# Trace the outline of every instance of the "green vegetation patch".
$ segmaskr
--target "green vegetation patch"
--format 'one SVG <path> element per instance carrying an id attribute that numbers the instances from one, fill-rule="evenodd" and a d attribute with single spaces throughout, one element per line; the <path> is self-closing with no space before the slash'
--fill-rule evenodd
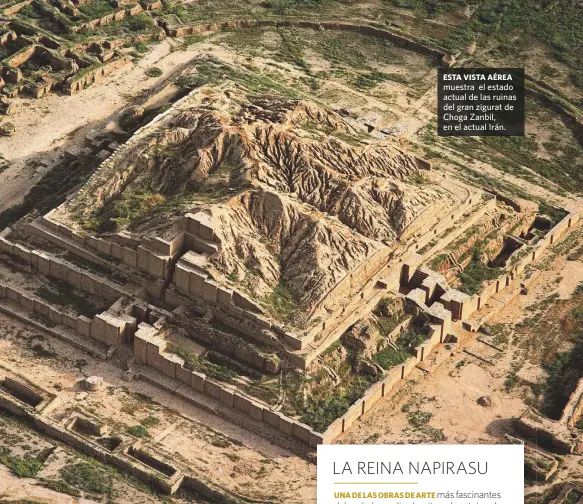
<path id="1" fill-rule="evenodd" d="M 412 355 L 405 350 L 399 349 L 398 350 L 391 347 L 386 347 L 386 348 L 376 353 L 373 358 L 383 369 L 387 370 L 406 361 Z"/>
<path id="2" fill-rule="evenodd" d="M 388 74 L 383 72 L 375 71 L 369 73 L 363 74 L 358 76 L 356 80 L 356 86 L 359 88 L 369 90 L 384 82 L 388 81 L 392 81 L 400 83 L 406 84 L 407 82 L 405 78 L 398 74 Z"/>
<path id="3" fill-rule="evenodd" d="M 318 432 L 324 432 L 329 425 L 335 420 L 345 414 L 353 403 L 360 398 L 372 383 L 372 378 L 356 375 L 348 386 L 339 386 L 332 392 L 316 399 L 311 399 L 304 409 L 300 421 L 310 426 Z"/>
<path id="4" fill-rule="evenodd" d="M 197 65 L 197 74 L 178 78 L 176 84 L 184 89 L 188 90 L 205 85 L 213 85 L 224 82 L 226 78 L 236 82 L 247 88 L 251 93 L 256 94 L 275 93 L 288 98 L 299 98 L 299 94 L 292 88 L 281 84 L 270 77 L 251 70 L 241 70 L 226 64 L 215 58 L 209 58 Z"/>
<path id="5" fill-rule="evenodd" d="M 425 330 L 421 327 L 416 326 L 412 326 L 401 334 L 395 342 L 396 348 L 389 346 L 378 352 L 373 356 L 373 360 L 386 370 L 391 368 L 404 362 L 413 355 L 415 348 L 425 341 L 427 337 Z"/>
<path id="6" fill-rule="evenodd" d="M 255 381 L 247 386 L 246 389 L 251 395 L 271 405 L 275 405 L 279 399 L 280 395 L 280 386 L 279 377 L 269 376 L 263 376 L 263 377 Z"/>
<path id="7" fill-rule="evenodd" d="M 92 0 L 89 2 L 79 4 L 77 8 L 81 13 L 85 21 L 91 20 L 98 19 L 110 14 L 114 13 L 116 10 L 111 4 L 108 0 Z"/>
<path id="8" fill-rule="evenodd" d="M 153 415 L 149 415 L 149 416 L 145 418 L 140 421 L 140 424 L 146 428 L 150 428 L 159 425 L 160 421 L 161 420 L 157 417 Z"/>
<path id="9" fill-rule="evenodd" d="M 80 462 L 73 465 L 62 468 L 59 473 L 61 477 L 66 483 L 83 491 L 100 494 L 107 493 L 110 489 L 110 479 L 104 471 L 92 464 L 87 462 Z"/>
<path id="10" fill-rule="evenodd" d="M 44 460 L 38 457 L 27 455 L 23 457 L 14 456 L 8 448 L 4 447 L 0 447 L 0 462 L 10 469 L 16 476 L 30 478 L 34 477 L 41 468 L 44 462 Z"/>
<path id="11" fill-rule="evenodd" d="M 545 386 L 542 407 L 542 411 L 551 418 L 558 419 L 561 415 L 563 410 L 575 388 L 578 381 L 583 375 L 583 339 L 576 344 L 572 351 L 559 352 L 549 361 L 543 366 L 548 375 Z"/>
<path id="12" fill-rule="evenodd" d="M 128 426 L 126 429 L 127 432 L 132 435 L 139 438 L 145 438 L 150 437 L 150 435 L 148 429 L 143 425 L 135 425 L 133 426 Z"/>
<path id="13" fill-rule="evenodd" d="M 147 69 L 146 68 L 145 73 L 147 76 L 152 78 L 161 76 L 163 73 L 163 71 L 158 67 L 151 67 Z"/>
<path id="14" fill-rule="evenodd" d="M 233 382 L 237 377 L 237 373 L 225 366 L 213 363 L 203 358 L 200 358 L 192 353 L 176 345 L 170 344 L 166 347 L 168 352 L 176 354 L 192 365 L 195 370 L 207 374 L 209 377 L 228 382 Z"/>
<path id="15" fill-rule="evenodd" d="M 520 37 L 520 47 L 527 47 L 534 41 L 539 41 L 551 49 L 556 59 L 575 68 L 583 66 L 583 11 L 576 2 L 539 0 L 483 0 L 478 6 L 471 18 L 464 24 L 453 31 L 449 37 L 440 42 L 454 53 L 464 49 L 475 39 L 488 41 L 488 45 L 492 46 L 492 40 L 497 40 L 502 44 L 502 49 L 511 52 L 516 50 L 516 38 Z M 436 4 L 443 4 L 447 2 L 432 2 Z"/>
<path id="16" fill-rule="evenodd" d="M 298 320 L 299 316 L 301 313 L 301 306 L 292 292 L 285 284 L 281 283 L 275 287 L 272 292 L 261 299 L 262 304 L 273 318 L 284 323 L 292 323 Z"/>
<path id="17" fill-rule="evenodd" d="M 167 202 L 164 195 L 145 190 L 146 191 L 126 191 L 120 196 L 116 198 L 103 208 L 97 216 L 88 223 L 87 227 L 98 232 L 114 232 L 126 228 L 136 219 L 150 215 L 153 210 L 158 208 Z"/>
<path id="18" fill-rule="evenodd" d="M 474 256 L 470 262 L 459 276 L 458 278 L 460 282 L 459 290 L 469 295 L 477 294 L 482 288 L 485 281 L 496 279 L 501 273 L 501 269 L 490 267 Z"/>
<path id="19" fill-rule="evenodd" d="M 81 493 L 78 489 L 59 479 L 57 480 L 41 479 L 40 482 L 43 486 L 54 491 L 62 493 L 76 497 L 80 497 Z"/>
<path id="20" fill-rule="evenodd" d="M 36 290 L 35 294 L 41 298 L 53 304 L 64 306 L 68 307 L 80 315 L 91 318 L 108 307 L 105 305 L 97 306 L 87 299 L 86 294 L 78 292 L 67 283 L 56 279 L 51 279 L 51 283 L 42 285 Z"/>

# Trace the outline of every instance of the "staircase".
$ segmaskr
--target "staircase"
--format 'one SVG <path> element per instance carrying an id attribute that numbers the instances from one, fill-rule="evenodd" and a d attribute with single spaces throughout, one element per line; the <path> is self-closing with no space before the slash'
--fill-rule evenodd
<path id="1" fill-rule="evenodd" d="M 421 288 L 423 281 L 430 275 L 420 269 L 417 269 L 413 275 L 410 281 L 408 286 L 410 289 Z"/>
<path id="2" fill-rule="evenodd" d="M 116 348 L 109 360 L 109 362 L 119 368 L 125 370 L 129 369 L 128 361 L 133 358 L 133 343 L 126 343 Z"/>

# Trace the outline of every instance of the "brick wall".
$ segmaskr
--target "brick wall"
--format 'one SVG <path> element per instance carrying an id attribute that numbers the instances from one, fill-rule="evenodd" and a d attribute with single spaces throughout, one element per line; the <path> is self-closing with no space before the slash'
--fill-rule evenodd
<path id="1" fill-rule="evenodd" d="M 165 354 L 166 341 L 157 336 L 157 330 L 142 322 L 134 336 L 134 355 L 137 363 L 153 367 L 165 375 L 181 382 L 197 391 L 215 399 L 227 407 L 232 408 L 256 421 L 263 423 L 277 429 L 287 436 L 312 447 L 322 443 L 324 439 L 323 435 L 314 431 L 310 427 L 271 410 L 265 405 L 245 396 L 234 387 L 228 387 L 207 378 L 204 374 L 186 369 L 184 365 L 184 360 L 173 354 Z"/>

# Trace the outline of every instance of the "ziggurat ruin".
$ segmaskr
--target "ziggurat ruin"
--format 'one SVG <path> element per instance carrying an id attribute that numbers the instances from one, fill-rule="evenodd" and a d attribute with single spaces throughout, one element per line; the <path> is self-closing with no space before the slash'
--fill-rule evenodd
<path id="1" fill-rule="evenodd" d="M 347 1 L 333 17 L 325 6 L 317 17 L 251 2 L 246 6 L 261 17 L 244 16 L 236 5 L 217 7 L 196 3 L 27 1 L 0 5 L 0 84 L 3 112 L 0 165 L 9 190 L 22 195 L 0 198 L 0 323 L 5 333 L 0 368 L 1 433 L 23 428 L 23 442 L 10 447 L 0 438 L 0 462 L 35 459 L 40 502 L 58 502 L 60 493 L 107 502 L 174 502 L 315 502 L 315 451 L 318 444 L 398 442 L 524 442 L 526 476 L 557 504 L 583 496 L 576 473 L 581 462 L 583 381 L 577 335 L 583 281 L 580 184 L 581 114 L 571 104 L 581 90 L 549 88 L 532 62 L 526 93 L 534 116 L 529 146 L 535 159 L 511 144 L 465 139 L 437 140 L 433 132 L 434 79 L 439 66 L 500 63 L 482 60 L 467 48 L 454 51 L 444 42 L 441 23 L 462 23 L 466 10 L 403 31 L 400 24 L 414 20 L 382 3 L 350 23 L 355 7 Z M 95 471 L 107 484 L 84 487 L 62 467 L 65 461 L 81 471 Z M 33 151 L 25 151 L 19 135 L 42 127 L 47 131 Z M 549 123 L 563 130 L 561 139 L 542 131 Z M 46 99 L 48 112 L 26 123 Z M 31 453 L 21 446 L 38 436 Z M 129 99 L 125 85 L 139 90 Z M 65 115 L 75 105 L 80 117 Z M 58 117 L 72 121 L 66 131 Z"/>

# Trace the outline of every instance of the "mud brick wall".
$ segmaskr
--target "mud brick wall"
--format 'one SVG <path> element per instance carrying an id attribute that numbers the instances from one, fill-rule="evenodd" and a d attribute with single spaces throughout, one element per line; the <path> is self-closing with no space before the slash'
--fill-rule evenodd
<path id="1" fill-rule="evenodd" d="M 67 240 L 74 242 L 75 253 L 84 247 L 92 249 L 102 256 L 114 258 L 129 266 L 134 267 L 157 278 L 166 279 L 169 271 L 171 257 L 161 255 L 140 245 L 137 249 L 122 246 L 115 242 L 98 237 L 90 236 L 85 236 L 57 222 L 51 218 L 49 213 L 42 218 L 42 225 L 49 229 L 50 233 L 45 232 L 42 227 L 31 225 L 30 229 L 34 232 L 67 249 L 72 250 L 71 244 Z M 98 263 L 108 266 L 108 262 L 98 259 Z M 89 260 L 96 260 L 90 256 Z M 59 238 L 60 234 L 64 239 Z"/>
<path id="2" fill-rule="evenodd" d="M 564 234 L 578 223 L 581 217 L 581 213 L 575 212 L 569 214 L 552 228 L 546 234 L 540 241 L 536 243 L 532 251 L 519 261 L 510 271 L 503 274 L 495 280 L 486 284 L 486 285 L 478 295 L 474 295 L 463 311 L 463 320 L 467 320 L 474 312 L 485 306 L 489 299 L 509 286 L 515 285 L 520 279 L 519 275 L 523 272 L 528 265 L 540 258 L 543 252 L 551 245 L 555 244 Z M 519 249 L 512 255 L 520 253 L 521 249 Z"/>
<path id="3" fill-rule="evenodd" d="M 84 316 L 75 316 L 62 307 L 54 305 L 31 293 L 19 290 L 6 284 L 0 283 L 0 295 L 16 303 L 31 313 L 36 313 L 48 319 L 55 324 L 62 324 L 84 335 L 102 342 L 110 346 L 118 346 L 129 340 L 136 329 L 137 323 L 135 318 L 127 316 L 117 316 L 106 311 L 90 319 Z"/>
<path id="4" fill-rule="evenodd" d="M 172 255 L 159 255 L 159 252 L 178 254 L 182 251 L 185 239 L 184 235 L 180 234 L 170 240 L 155 239 L 148 242 L 148 246 L 157 250 L 150 250 L 141 245 L 135 250 L 115 242 L 92 236 L 84 236 L 59 223 L 51 217 L 52 211 L 42 218 L 42 226 L 37 226 L 33 223 L 29 229 L 49 240 L 83 257 L 83 247 L 91 248 L 101 255 L 121 259 L 123 263 L 146 272 L 157 278 L 166 279 L 170 266 Z M 295 350 L 303 349 L 304 342 L 292 333 L 282 329 L 268 320 L 260 313 L 261 308 L 243 294 L 222 287 L 202 273 L 189 269 L 179 262 L 176 266 L 173 279 L 179 292 L 191 297 L 219 307 L 238 319 L 243 319 L 257 329 L 247 333 L 252 337 L 258 337 L 259 341 L 270 343 L 261 337 L 262 330 L 271 330 L 279 334 L 284 342 Z M 173 306 L 188 305 L 188 301 L 166 289 L 165 302 Z M 86 258 L 108 267 L 107 262 L 85 253 Z M 294 359 L 293 364 L 303 369 L 306 363 L 301 359 Z"/>
<path id="5" fill-rule="evenodd" d="M 174 274 L 173 281 L 178 291 L 188 296 L 203 300 L 208 303 L 218 305 L 230 312 L 231 311 L 235 314 L 239 314 L 239 310 L 246 312 L 253 312 L 259 324 L 268 326 L 270 324 L 261 316 L 262 310 L 259 305 L 240 292 L 223 287 L 213 280 L 208 275 L 203 272 L 190 267 L 185 263 L 180 262 L 176 265 Z"/>
<path id="6" fill-rule="evenodd" d="M 64 308 L 50 303 L 35 295 L 15 288 L 0 282 L 0 297 L 4 297 L 16 303 L 29 312 L 38 314 L 56 324 L 61 324 L 74 330 L 83 335 L 97 340 L 109 346 L 118 346 L 129 340 L 135 331 L 138 323 L 135 318 L 127 316 L 120 317 L 106 311 L 90 319 L 84 316 L 75 316 Z"/>
<path id="7" fill-rule="evenodd" d="M 373 406 L 383 397 L 389 394 L 398 383 L 409 375 L 418 363 L 426 359 L 436 346 L 441 340 L 441 326 L 432 324 L 429 328 L 428 338 L 420 345 L 415 350 L 417 355 L 410 358 L 402 364 L 394 367 L 384 376 L 382 380 L 374 384 L 364 393 L 363 397 L 356 401 L 344 415 L 332 423 L 323 434 L 323 443 L 329 444 L 340 435 L 350 428 L 350 426 L 364 414 L 372 409 Z"/>
<path id="8" fill-rule="evenodd" d="M 575 426 L 583 414 L 583 377 L 578 381 L 578 385 L 575 390 L 571 395 L 569 400 L 564 409 L 560 421 L 561 423 L 565 423 L 569 428 L 575 428 Z"/>
<path id="9" fill-rule="evenodd" d="M 131 61 L 131 57 L 126 55 L 113 59 L 91 71 L 82 70 L 75 75 L 66 80 L 63 86 L 63 92 L 72 95 L 93 83 L 97 82 L 115 70 L 123 66 Z"/>
<path id="10" fill-rule="evenodd" d="M 312 319 L 321 314 L 325 313 L 324 306 L 335 300 L 348 296 L 352 296 L 362 289 L 368 281 L 386 265 L 390 256 L 390 249 L 387 247 L 383 247 L 359 265 L 356 269 L 349 273 L 332 288 L 326 295 L 323 300 L 318 303 L 310 315 Z"/>
<path id="11" fill-rule="evenodd" d="M 287 436 L 302 442 L 311 447 L 323 443 L 324 437 L 307 426 L 287 417 L 281 413 L 272 411 L 264 405 L 241 394 L 237 389 L 228 387 L 208 379 L 204 374 L 184 368 L 185 361 L 176 355 L 164 353 L 167 344 L 165 340 L 157 336 L 158 330 L 142 322 L 134 336 L 134 354 L 136 363 L 151 366 L 166 376 L 179 381 L 201 393 L 218 401 L 223 405 L 244 414 L 255 421 L 263 423 L 278 430 Z"/>
<path id="12" fill-rule="evenodd" d="M 63 260 L 35 250 L 30 250 L 19 244 L 11 242 L 3 236 L 0 236 L 0 252 L 15 257 L 23 263 L 29 265 L 32 269 L 41 273 L 41 274 L 65 281 L 74 287 L 107 300 L 114 300 L 124 296 L 132 296 L 134 293 L 125 289 L 124 287 L 73 265 Z"/>
<path id="13" fill-rule="evenodd" d="M 11 16 L 17 13 L 23 8 L 31 4 L 33 0 L 26 0 L 24 1 L 16 4 L 10 7 L 8 7 L 3 10 L 3 14 L 7 16 Z"/>
<path id="14" fill-rule="evenodd" d="M 439 325 L 431 324 L 429 327 L 428 337 L 422 344 L 415 348 L 416 358 L 421 362 L 425 360 L 433 350 L 437 344 L 443 342 L 444 336 L 442 333 L 442 327 Z"/>
<path id="15" fill-rule="evenodd" d="M 303 356 L 294 353 L 282 347 L 282 342 L 295 350 L 300 348 L 303 342 L 293 334 L 276 325 L 271 324 L 269 328 L 265 326 L 260 326 L 255 323 L 255 317 L 251 314 L 246 314 L 243 310 L 239 309 L 236 311 L 221 311 L 221 319 L 226 325 L 246 334 L 247 336 L 261 344 L 271 347 L 284 354 L 289 365 L 298 369 L 305 370 L 308 364 Z M 182 306 L 188 306 L 190 302 L 189 300 L 169 288 L 165 293 L 165 302 L 171 306 L 177 307 Z"/>
<path id="16" fill-rule="evenodd" d="M 2 63 L 7 66 L 14 67 L 19 67 L 31 58 L 35 53 L 37 46 L 33 45 L 29 45 L 22 48 L 15 53 L 11 56 L 5 59 Z"/>
<path id="17" fill-rule="evenodd" d="M 35 83 L 30 83 L 24 86 L 23 91 L 34 98 L 41 98 L 45 96 L 51 92 L 59 83 L 52 81 L 50 82 L 44 82 L 43 84 Z"/>
<path id="18" fill-rule="evenodd" d="M 456 220 L 460 219 L 467 210 L 471 208 L 472 202 L 479 198 L 479 195 L 474 194 L 470 194 L 469 199 L 453 211 L 430 230 L 419 234 L 413 240 L 411 245 L 415 250 L 419 250 L 434 239 L 443 232 L 449 229 Z M 488 212 L 496 207 L 496 198 L 491 198 L 477 211 L 467 220 L 452 231 L 449 235 L 450 243 L 461 235 L 470 227 L 474 224 Z M 411 276 L 414 272 L 413 269 Z"/>
<path id="19" fill-rule="evenodd" d="M 372 385 L 365 393 L 362 398 L 356 401 L 343 416 L 333 422 L 323 434 L 323 443 L 328 444 L 350 428 L 354 422 L 367 412 L 383 397 L 389 394 L 398 383 L 409 375 L 420 360 L 416 357 L 411 357 L 406 362 L 401 365 L 391 369 L 383 379 L 383 380 Z"/>
<path id="20" fill-rule="evenodd" d="M 539 443 L 543 444 L 551 445 L 554 449 L 560 453 L 568 454 L 573 452 L 574 444 L 571 440 L 566 437 L 564 432 L 560 432 L 556 427 L 560 427 L 560 423 L 555 421 L 549 420 L 530 411 L 521 417 L 515 425 L 516 430 L 525 438 L 537 439 Z M 533 418 L 529 417 L 532 414 Z"/>
<path id="21" fill-rule="evenodd" d="M 77 32 L 83 29 L 96 29 L 94 28 L 105 26 L 115 21 L 120 21 L 128 17 L 134 16 L 140 14 L 144 10 L 140 4 L 137 4 L 125 10 L 120 10 L 114 13 L 109 14 L 100 18 L 95 19 L 83 24 L 78 27 L 74 27 L 73 31 Z M 161 3 L 159 7 L 152 7 L 150 10 L 161 7 Z"/>
<path id="22" fill-rule="evenodd" d="M 519 276 L 529 264 L 538 259 L 546 248 L 555 243 L 560 239 L 562 235 L 578 223 L 581 217 L 580 211 L 569 214 L 556 225 L 536 244 L 531 252 L 523 258 L 509 271 L 504 273 L 499 277 L 493 281 L 487 282 L 480 293 L 471 297 L 468 301 L 462 303 L 458 308 L 463 315 L 462 320 L 467 321 L 473 313 L 484 307 L 491 297 L 502 291 L 507 287 L 514 285 L 520 280 Z M 418 266 L 420 256 L 414 256 L 411 260 L 406 261 L 403 265 L 400 281 L 410 280 Z M 518 249 L 513 255 L 518 255 L 522 249 Z M 495 203 L 495 200 L 490 200 L 489 204 Z M 477 330 L 477 327 L 471 327 L 471 330 Z"/>
<path id="23" fill-rule="evenodd" d="M 243 318 L 256 326 L 260 330 L 272 330 L 282 336 L 283 341 L 295 350 L 302 350 L 305 345 L 304 341 L 289 331 L 281 329 L 263 315 L 260 306 L 241 293 L 219 285 L 204 273 L 191 268 L 180 262 L 175 267 L 173 282 L 178 292 L 189 298 L 201 300 L 205 302 L 219 307 L 235 317 Z M 171 305 L 178 306 L 185 303 L 179 296 L 175 296 L 171 291 L 167 289 L 165 301 Z"/>
<path id="24" fill-rule="evenodd" d="M 12 42 L 16 40 L 19 36 L 15 32 L 10 30 L 0 35 L 0 45 L 3 46 L 7 44 L 8 42 Z"/>
<path id="25" fill-rule="evenodd" d="M 211 349 L 216 349 L 220 352 L 230 355 L 254 368 L 267 373 L 273 374 L 279 372 L 280 367 L 279 362 L 279 358 L 274 354 L 267 354 L 260 351 L 260 349 L 241 339 L 241 337 L 217 329 L 204 322 L 196 319 L 190 315 L 182 317 L 180 316 L 176 317 L 181 326 L 188 328 L 188 332 L 194 335 L 195 339 L 203 342 L 209 345 Z"/>
<path id="26" fill-rule="evenodd" d="M 404 257 L 403 261 L 393 267 L 401 267 L 402 274 L 407 278 L 407 282 L 403 282 L 403 277 L 400 282 L 407 284 L 417 269 L 423 262 L 423 257 L 416 254 L 417 250 L 427 244 L 440 233 L 450 228 L 453 222 L 462 217 L 464 213 L 472 206 L 472 201 L 479 196 L 468 191 L 468 198 L 463 204 L 452 211 L 449 217 L 436 224 L 433 229 L 407 242 L 405 250 L 400 253 L 400 257 Z M 342 320 L 337 326 L 330 326 L 326 320 L 309 329 L 302 340 L 304 348 L 318 336 L 323 329 L 334 332 L 338 338 L 345 328 L 347 323 L 353 323 L 359 319 L 358 313 L 342 321 L 343 310 L 340 308 L 331 315 L 337 320 Z M 451 233 L 451 240 L 455 239 L 496 205 L 495 199 L 492 198 L 483 205 L 467 220 Z M 395 278 L 391 285 L 385 284 L 386 289 L 399 289 L 399 279 Z M 323 343 L 327 345 L 333 342 L 330 335 Z M 322 311 L 320 315 L 324 318 L 328 318 L 326 313 Z"/>
<path id="27" fill-rule="evenodd" d="M 38 412 L 34 408 L 18 402 L 0 390 L 0 408 L 7 410 L 19 417 L 24 418 L 33 424 L 37 430 L 82 452 L 103 463 L 109 464 L 135 477 L 143 482 L 154 486 L 165 493 L 172 494 L 179 488 L 183 474 L 178 469 L 172 477 L 167 477 L 156 471 L 138 462 L 123 451 L 110 452 L 96 443 L 71 430 L 67 430 L 65 426 L 48 416 Z"/>

